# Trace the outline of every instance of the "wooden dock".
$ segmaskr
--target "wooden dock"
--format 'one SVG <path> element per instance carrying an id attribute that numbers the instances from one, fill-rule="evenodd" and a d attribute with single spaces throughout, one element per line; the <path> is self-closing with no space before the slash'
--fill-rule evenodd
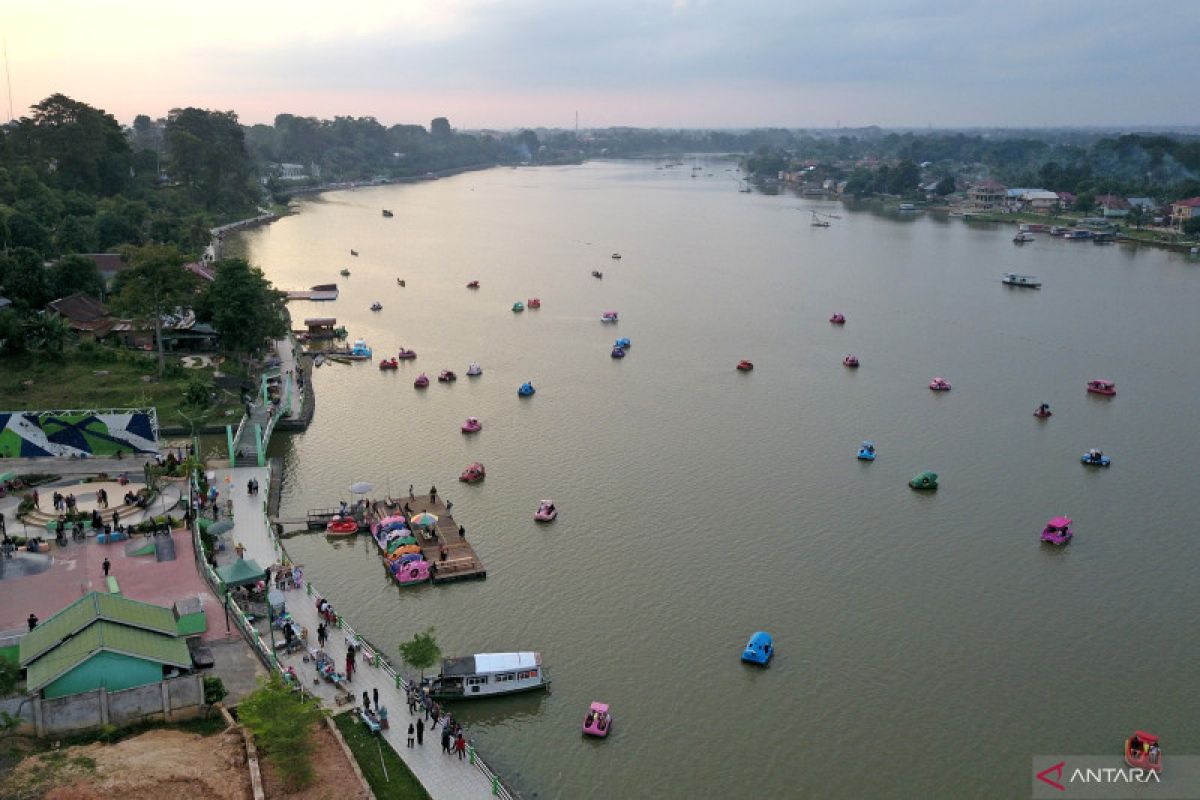
<path id="1" fill-rule="evenodd" d="M 486 569 L 466 538 L 459 534 L 459 525 L 447 511 L 441 496 L 432 501 L 428 495 L 417 495 L 411 498 L 391 498 L 374 502 L 370 518 L 371 522 L 393 515 L 403 516 L 407 519 L 413 515 L 428 511 L 439 518 L 436 528 L 436 538 L 419 531 L 413 532 L 423 556 L 431 565 L 432 583 L 439 584 L 462 580 L 486 578 Z M 441 558 L 444 546 L 446 559 Z"/>

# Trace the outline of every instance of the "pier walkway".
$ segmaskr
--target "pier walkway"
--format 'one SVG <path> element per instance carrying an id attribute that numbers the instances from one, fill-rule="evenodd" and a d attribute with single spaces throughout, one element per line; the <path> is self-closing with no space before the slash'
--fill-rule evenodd
<path id="1" fill-rule="evenodd" d="M 390 727 L 381 733 L 435 800 L 483 799 L 496 796 L 510 797 L 509 793 L 472 751 L 470 760 L 442 754 L 440 742 L 441 730 L 430 728 L 427 719 L 423 746 L 406 748 L 408 724 L 417 722 L 417 715 L 409 715 L 405 691 L 397 674 L 364 642 L 351 679 L 346 686 L 350 697 L 319 677 L 311 658 L 301 650 L 291 656 L 278 649 L 276 657 L 283 668 L 293 668 L 305 690 L 319 698 L 326 708 L 339 712 L 359 706 L 364 692 L 370 694 L 377 689 L 381 703 L 387 708 Z M 245 489 L 250 478 L 256 479 L 262 488 L 269 485 L 269 469 L 256 467 L 215 469 L 215 478 L 211 483 L 221 494 L 220 503 L 229 498 L 233 504 L 235 526 L 231 536 L 245 548 L 244 556 L 266 567 L 280 562 L 283 557 L 282 547 L 271 532 L 265 511 L 266 493 L 251 497 Z M 287 610 L 307 634 L 306 647 L 316 649 L 319 619 L 315 603 L 320 591 L 309 583 L 310 575 L 304 575 L 301 587 L 284 591 Z M 331 629 L 325 649 L 340 672 L 344 672 L 348 638 L 357 636 L 343 620 L 343 627 Z"/>

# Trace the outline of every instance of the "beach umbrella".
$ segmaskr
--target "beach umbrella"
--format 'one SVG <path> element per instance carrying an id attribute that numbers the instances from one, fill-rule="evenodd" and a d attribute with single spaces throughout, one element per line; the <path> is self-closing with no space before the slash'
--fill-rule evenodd
<path id="1" fill-rule="evenodd" d="M 410 521 L 411 525 L 422 526 L 428 526 L 436 524 L 439 518 L 435 515 L 428 512 L 423 512 L 413 516 Z"/>
<path id="2" fill-rule="evenodd" d="M 209 526 L 206 532 L 211 535 L 218 536 L 223 534 L 233 529 L 235 524 L 229 520 L 221 520 Z"/>
<path id="3" fill-rule="evenodd" d="M 372 484 L 365 482 L 356 482 L 349 487 L 351 492 L 354 494 L 366 494 L 372 491 L 374 487 Z"/>

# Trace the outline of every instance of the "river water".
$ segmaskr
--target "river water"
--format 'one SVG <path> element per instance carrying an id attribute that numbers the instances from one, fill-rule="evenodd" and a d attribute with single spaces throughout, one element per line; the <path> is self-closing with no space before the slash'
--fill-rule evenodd
<path id="1" fill-rule="evenodd" d="M 395 644 L 431 624 L 446 654 L 539 649 L 554 679 L 552 692 L 455 706 L 490 761 L 530 797 L 1023 797 L 1033 754 L 1115 754 L 1135 726 L 1159 733 L 1168 753 L 1197 753 L 1195 525 L 1200 265 L 1176 254 L 1048 238 L 1014 247 L 1011 230 L 925 215 L 888 216 L 784 195 L 741 194 L 729 163 L 712 161 L 697 171 L 634 161 L 471 173 L 424 184 L 336 192 L 301 202 L 299 214 L 241 236 L 239 246 L 282 289 L 338 281 L 342 294 L 334 304 L 293 303 L 293 318 L 333 315 L 382 354 L 413 347 L 420 358 L 390 373 L 364 363 L 316 369 L 317 414 L 308 432 L 272 442 L 285 461 L 284 516 L 337 502 L 355 480 L 395 494 L 438 485 L 488 568 L 487 581 L 401 590 L 386 579 L 370 539 L 292 538 L 287 549 L 355 627 L 396 656 Z M 739 651 L 757 628 L 772 632 L 779 650 L 769 670 L 742 666 Z M 579 727 L 590 700 L 610 702 L 616 721 L 608 741 L 583 740 Z M 1041 526 L 1059 513 L 1074 518 L 1077 539 L 1063 550 L 1038 543 Z M 1005 271 L 1037 274 L 1046 284 L 1039 292 L 1000 285 Z M 459 382 L 414 391 L 412 378 L 451 367 Z M 926 468 L 940 474 L 941 490 L 920 495 L 905 482 Z M 1092 446 L 1114 456 L 1110 470 L 1084 468 L 1078 456 Z M 552 497 L 562 511 L 553 526 L 533 523 L 539 499 Z M 457 474 L 475 459 L 488 467 L 483 484 L 459 485 Z M 1116 398 L 1085 394 L 1087 379 L 1115 379 Z M 875 464 L 854 459 L 863 438 L 879 446 Z M 468 438 L 458 428 L 468 414 L 482 419 L 484 432 Z M 628 358 L 609 358 L 614 336 L 633 339 Z M 837 215 L 828 229 L 810 226 L 810 208 Z M 536 295 L 545 307 L 515 315 L 509 307 Z M 936 374 L 954 385 L 946 394 L 926 388 Z M 529 378 L 539 393 L 519 400 L 515 388 Z M 1030 414 L 1044 400 L 1055 413 L 1045 422 Z M 598 321 L 607 308 L 621 312 L 616 327 Z M 482 362 L 483 377 L 464 378 L 470 360 Z M 857 372 L 840 366 L 848 352 L 862 359 Z M 742 357 L 756 362 L 751 374 L 733 370 Z M 848 316 L 844 328 L 827 323 L 835 310 Z"/>

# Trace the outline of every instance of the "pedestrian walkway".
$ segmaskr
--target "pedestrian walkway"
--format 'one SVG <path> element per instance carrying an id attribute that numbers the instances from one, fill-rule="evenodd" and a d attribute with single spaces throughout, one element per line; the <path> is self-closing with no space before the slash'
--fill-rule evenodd
<path id="1" fill-rule="evenodd" d="M 319 677 L 311 658 L 306 661 L 304 651 L 289 655 L 279 651 L 278 660 L 284 668 L 293 667 L 304 689 L 319 698 L 324 706 L 338 713 L 360 705 L 364 690 L 370 695 L 378 689 L 380 703 L 387 708 L 390 727 L 381 733 L 434 799 L 492 798 L 492 785 L 488 778 L 468 760 L 440 753 L 440 729 L 425 728 L 423 745 L 412 749 L 406 747 L 408 725 L 416 723 L 418 717 L 409 714 L 405 693 L 390 672 L 374 664 L 373 654 L 367 646 L 362 650 L 347 688 L 353 695 L 350 703 L 338 704 L 335 697 L 339 690 Z M 283 558 L 280 546 L 270 531 L 264 508 L 266 493 L 249 497 L 246 488 L 249 480 L 257 480 L 261 486 L 268 486 L 269 470 L 265 468 L 239 467 L 217 470 L 212 484 L 223 494 L 219 500 L 232 499 L 234 514 L 233 538 L 245 548 L 244 557 L 256 560 L 263 568 L 278 562 Z M 307 646 L 316 650 L 319 619 L 316 609 L 316 593 L 309 595 L 307 586 L 310 575 L 305 575 L 300 587 L 284 591 L 287 610 L 307 634 Z M 332 628 L 325 648 L 340 672 L 344 672 L 347 641 L 345 631 Z"/>

